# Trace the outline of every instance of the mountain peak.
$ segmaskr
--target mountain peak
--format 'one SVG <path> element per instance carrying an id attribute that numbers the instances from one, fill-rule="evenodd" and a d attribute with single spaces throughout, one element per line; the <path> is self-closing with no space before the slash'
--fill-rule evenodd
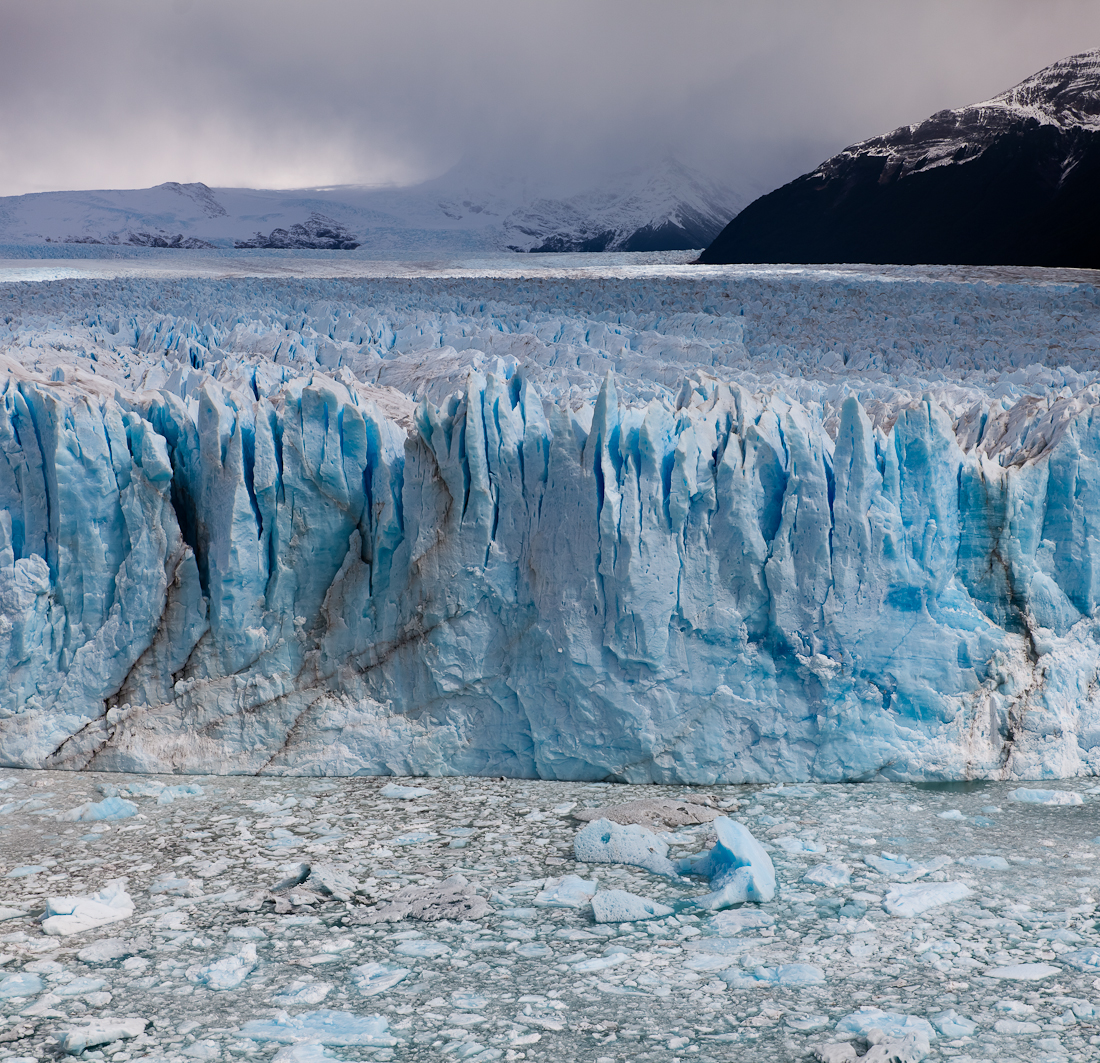
<path id="1" fill-rule="evenodd" d="M 1088 51 L 1059 60 L 1006 91 L 983 102 L 937 112 L 924 121 L 849 146 L 806 175 L 750 204 L 702 255 L 703 262 L 841 262 L 1100 267 L 1100 209 L 1094 192 L 1100 181 L 1100 51 Z"/>

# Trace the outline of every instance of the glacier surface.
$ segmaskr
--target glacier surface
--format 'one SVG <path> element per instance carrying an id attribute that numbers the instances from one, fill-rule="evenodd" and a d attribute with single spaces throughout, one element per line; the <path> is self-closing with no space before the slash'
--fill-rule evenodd
<path id="1" fill-rule="evenodd" d="M 149 269 L 0 286 L 0 764 L 161 772 L 527 776 L 702 783 L 789 779 L 1044 778 L 1100 773 L 1100 460 L 1098 294 L 1090 279 L 1038 271 L 631 267 L 390 271 L 358 276 L 213 277 Z"/>

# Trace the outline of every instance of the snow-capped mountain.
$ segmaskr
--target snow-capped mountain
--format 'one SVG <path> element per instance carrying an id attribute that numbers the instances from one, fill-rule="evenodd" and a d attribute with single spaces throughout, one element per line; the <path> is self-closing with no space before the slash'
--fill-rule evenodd
<path id="1" fill-rule="evenodd" d="M 0 244 L 84 243 L 195 248 L 205 247 L 365 249 L 387 251 L 430 249 L 544 251 L 669 250 L 705 247 L 748 199 L 676 161 L 667 160 L 652 170 L 619 175 L 596 189 L 553 195 L 534 180 L 479 173 L 465 166 L 415 187 L 378 189 L 348 187 L 286 191 L 208 188 L 205 184 L 168 182 L 148 189 L 41 193 L 0 199 Z"/>
<path id="2" fill-rule="evenodd" d="M 1094 194 L 1100 172 L 1100 50 L 1064 58 L 989 100 L 958 109 L 940 111 L 924 121 L 849 146 L 810 173 L 754 202 L 736 217 L 701 258 L 706 262 L 840 261 L 1085 266 L 1100 266 L 1100 214 Z"/>

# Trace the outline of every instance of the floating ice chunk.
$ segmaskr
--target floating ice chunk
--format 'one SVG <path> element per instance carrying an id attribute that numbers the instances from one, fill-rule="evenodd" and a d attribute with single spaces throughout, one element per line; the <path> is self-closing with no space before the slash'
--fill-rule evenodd
<path id="1" fill-rule="evenodd" d="M 1010 1035 L 1027 1035 L 1041 1032 L 1042 1027 L 1037 1023 L 1012 1019 L 999 1019 L 994 1024 L 994 1030 L 998 1033 Z"/>
<path id="2" fill-rule="evenodd" d="M 257 958 L 255 945 L 247 942 L 236 955 L 226 956 L 208 965 L 193 965 L 187 969 L 186 976 L 189 981 L 204 985 L 212 990 L 227 990 L 234 989 L 242 983 L 255 967 Z"/>
<path id="3" fill-rule="evenodd" d="M 0 982 L 0 999 L 35 996 L 42 991 L 44 987 L 41 978 L 36 974 L 30 974 L 21 972 L 6 976 Z"/>
<path id="4" fill-rule="evenodd" d="M 994 870 L 1007 870 L 1010 866 L 1005 858 L 995 855 L 975 855 L 962 858 L 957 861 L 961 865 Z"/>
<path id="5" fill-rule="evenodd" d="M 989 969 L 982 973 L 984 977 L 1006 980 L 1027 981 L 1037 981 L 1061 973 L 1061 968 L 1046 963 L 1024 963 Z"/>
<path id="6" fill-rule="evenodd" d="M 430 959 L 442 957 L 450 953 L 452 948 L 441 941 L 429 939 L 421 939 L 401 942 L 394 950 L 397 954 L 413 958 L 426 958 Z"/>
<path id="7" fill-rule="evenodd" d="M 887 1036 L 902 1039 L 911 1033 L 922 1033 L 927 1041 L 935 1040 L 937 1036 L 935 1029 L 926 1019 L 906 1014 L 885 1012 L 873 1006 L 866 1006 L 841 1018 L 835 1026 L 836 1031 L 852 1033 L 865 1037 L 873 1030 L 877 1029 Z"/>
<path id="8" fill-rule="evenodd" d="M 592 898 L 592 907 L 596 921 L 600 923 L 624 922 L 659 919 L 673 914 L 673 909 L 665 905 L 622 890 L 613 889 L 599 891 Z"/>
<path id="9" fill-rule="evenodd" d="M 310 886 L 316 889 L 323 894 L 331 896 L 336 900 L 347 901 L 360 889 L 360 884 L 350 873 L 330 863 L 317 863 L 310 868 L 308 879 Z"/>
<path id="10" fill-rule="evenodd" d="M 332 991 L 333 985 L 323 982 L 308 982 L 300 980 L 293 980 L 279 993 L 272 997 L 272 1002 L 280 1006 L 313 1005 L 319 1003 Z"/>
<path id="11" fill-rule="evenodd" d="M 181 784 L 179 785 L 167 786 L 162 789 L 157 796 L 157 805 L 172 804 L 176 799 L 203 796 L 204 792 L 201 786 L 194 784 Z"/>
<path id="12" fill-rule="evenodd" d="M 802 1014 L 788 1015 L 785 1020 L 787 1025 L 793 1029 L 805 1032 L 821 1029 L 828 1025 L 829 1021 L 827 1015 L 814 1013 L 815 1014 Z"/>
<path id="13" fill-rule="evenodd" d="M 945 856 L 938 857 L 928 861 L 911 861 L 904 857 L 884 852 L 879 857 L 866 855 L 863 862 L 890 880 L 902 882 L 912 882 L 952 864 L 952 858 Z"/>
<path id="14" fill-rule="evenodd" d="M 279 893 L 304 883 L 311 873 L 310 865 L 306 863 L 285 865 L 284 869 L 287 873 L 285 877 L 272 887 L 272 892 Z"/>
<path id="15" fill-rule="evenodd" d="M 6 921 L 19 918 L 24 917 L 28 914 L 25 910 L 17 908 L 4 906 L 0 906 L 0 922 Z"/>
<path id="16" fill-rule="evenodd" d="M 71 1054 L 78 1054 L 89 1048 L 119 1040 L 134 1038 L 142 1034 L 150 1020 L 143 1018 L 97 1018 L 78 1026 L 74 1026 L 59 1037 L 59 1044 L 62 1050 Z"/>
<path id="17" fill-rule="evenodd" d="M 166 788 L 166 784 L 157 780 L 142 780 L 129 783 L 119 790 L 118 794 L 124 797 L 157 797 Z"/>
<path id="18" fill-rule="evenodd" d="M 478 919 L 492 911 L 485 898 L 477 894 L 474 886 L 462 875 L 456 873 L 435 886 L 405 886 L 386 904 L 380 906 L 366 916 L 366 922 L 397 921 L 406 918 L 413 918 L 426 921 L 437 921 L 443 919 Z"/>
<path id="19" fill-rule="evenodd" d="M 840 863 L 838 864 L 819 864 L 807 871 L 803 877 L 803 881 L 825 886 L 838 886 L 850 884 L 850 869 L 846 864 Z"/>
<path id="20" fill-rule="evenodd" d="M 107 987 L 107 982 L 102 978 L 91 976 L 81 976 L 75 978 L 71 981 L 54 986 L 52 991 L 61 996 L 78 996 L 99 991 Z"/>
<path id="21" fill-rule="evenodd" d="M 575 875 L 567 875 L 560 878 L 547 880 L 544 889 L 537 893 L 532 903 L 537 907 L 560 908 L 579 908 L 588 903 L 598 890 L 598 879 L 585 880 Z"/>
<path id="22" fill-rule="evenodd" d="M 1061 954 L 1060 959 L 1078 969 L 1089 972 L 1100 974 L 1100 948 L 1094 947 L 1089 947 Z"/>
<path id="23" fill-rule="evenodd" d="M 749 971 L 733 968 L 720 974 L 721 979 L 736 988 L 749 988 L 765 986 L 785 986 L 820 985 L 826 982 L 824 973 L 820 968 L 807 964 L 794 963 L 768 967 L 758 966 Z"/>
<path id="24" fill-rule="evenodd" d="M 821 1063 L 853 1063 L 858 1058 L 857 1053 L 853 1045 L 847 1042 L 834 1042 L 818 1046 L 814 1050 L 814 1057 Z"/>
<path id="25" fill-rule="evenodd" d="M 642 867 L 654 873 L 671 876 L 676 876 L 675 866 L 667 859 L 668 845 L 649 829 L 637 824 L 620 825 L 604 818 L 591 822 L 576 835 L 574 841 L 574 850 L 576 861 L 586 863 L 621 863 Z"/>
<path id="26" fill-rule="evenodd" d="M 432 832 L 422 831 L 414 831 L 396 837 L 390 840 L 389 844 L 401 846 L 418 845 L 431 840 L 438 836 Z"/>
<path id="27" fill-rule="evenodd" d="M 131 802 L 116 796 L 107 798 L 100 802 L 87 802 L 57 816 L 58 820 L 73 822 L 85 822 L 118 820 L 131 817 L 137 813 L 137 806 Z"/>
<path id="28" fill-rule="evenodd" d="M 622 825 L 635 824 L 657 829 L 661 827 L 676 827 L 711 822 L 721 813 L 708 806 L 684 800 L 660 799 L 639 799 L 617 805 L 594 809 L 583 809 L 573 814 L 574 818 L 583 822 L 589 822 L 603 818 Z"/>
<path id="29" fill-rule="evenodd" d="M 42 922 L 42 928 L 48 936 L 65 936 L 82 932 L 112 922 L 131 917 L 134 910 L 133 902 L 125 889 L 126 878 L 112 880 L 98 893 L 88 896 L 49 898 L 46 905 L 46 916 Z"/>
<path id="30" fill-rule="evenodd" d="M 366 963 L 352 968 L 349 972 L 354 983 L 364 996 L 372 996 L 380 994 L 402 981 L 410 972 L 408 968 L 375 963 Z"/>
<path id="31" fill-rule="evenodd" d="M 460 1010 L 477 1011 L 486 1007 L 489 1003 L 488 998 L 475 992 L 467 991 L 453 991 L 450 996 L 452 1006 Z"/>
<path id="32" fill-rule="evenodd" d="M 529 942 L 521 944 L 514 950 L 516 955 L 532 959 L 544 958 L 551 954 L 552 950 L 546 945 L 539 942 Z"/>
<path id="33" fill-rule="evenodd" d="M 889 914 L 901 917 L 913 917 L 932 908 L 961 899 L 971 894 L 972 890 L 962 882 L 936 883 L 900 885 L 887 892 L 882 901 L 882 906 Z"/>
<path id="34" fill-rule="evenodd" d="M 1055 806 L 1070 806 L 1083 804 L 1083 798 L 1079 793 L 1059 790 L 1034 789 L 1021 787 L 1010 792 L 1008 796 L 1011 801 L 1022 803 Z"/>
<path id="35" fill-rule="evenodd" d="M 154 880 L 148 888 L 148 893 L 152 895 L 163 894 L 188 898 L 195 898 L 203 896 L 203 882 L 199 879 L 178 878 L 171 871 Z"/>
<path id="36" fill-rule="evenodd" d="M 695 899 L 695 904 L 713 911 L 739 903 L 752 902 L 761 903 L 773 900 L 775 896 L 775 871 L 770 857 L 743 824 L 722 816 L 714 820 L 716 843 L 710 850 L 679 861 L 678 867 L 681 872 L 708 878 L 715 892 Z"/>
<path id="37" fill-rule="evenodd" d="M 630 959 L 629 954 L 616 953 L 611 955 L 607 955 L 585 959 L 573 964 L 572 969 L 580 973 L 590 973 L 611 967 Z"/>
<path id="38" fill-rule="evenodd" d="M 774 917 L 765 912 L 752 909 L 737 909 L 718 912 L 711 916 L 709 925 L 723 935 L 731 935 L 739 933 L 743 929 L 754 929 L 774 925 Z"/>
<path id="39" fill-rule="evenodd" d="M 382 787 L 378 792 L 380 796 L 387 799 L 410 800 L 425 796 L 433 795 L 434 791 L 429 789 L 400 785 L 391 783 Z"/>
<path id="40" fill-rule="evenodd" d="M 936 817 L 943 819 L 960 821 L 966 819 L 965 815 L 958 809 L 952 809 L 938 813 Z"/>
<path id="41" fill-rule="evenodd" d="M 47 869 L 44 865 L 25 865 L 14 868 L 5 874 L 4 878 L 15 879 L 22 878 L 31 876 Z"/>
<path id="42" fill-rule="evenodd" d="M 139 949 L 136 945 L 121 938 L 105 938 L 94 942 L 78 952 L 77 956 L 84 964 L 104 964 L 133 955 Z"/>
<path id="43" fill-rule="evenodd" d="M 944 1036 L 951 1039 L 972 1036 L 978 1025 L 972 1020 L 963 1016 L 952 1009 L 931 1016 L 931 1021 L 938 1031 Z"/>
<path id="44" fill-rule="evenodd" d="M 278 1050 L 272 1059 L 272 1063 L 330 1063 L 338 1058 L 329 1053 L 323 1045 L 313 1041 L 308 1041 L 289 1045 Z"/>
<path id="45" fill-rule="evenodd" d="M 288 1043 L 310 1041 L 320 1044 L 338 1046 L 394 1047 L 399 1041 L 387 1033 L 388 1021 L 382 1016 L 359 1016 L 344 1012 L 321 1009 L 291 1017 L 284 1011 L 280 1012 L 271 1020 L 253 1020 L 245 1023 L 240 1030 L 243 1035 L 252 1039 Z"/>
<path id="46" fill-rule="evenodd" d="M 774 843 L 785 852 L 794 853 L 811 853 L 818 854 L 827 852 L 827 846 L 815 841 L 809 841 L 790 836 L 774 838 Z"/>

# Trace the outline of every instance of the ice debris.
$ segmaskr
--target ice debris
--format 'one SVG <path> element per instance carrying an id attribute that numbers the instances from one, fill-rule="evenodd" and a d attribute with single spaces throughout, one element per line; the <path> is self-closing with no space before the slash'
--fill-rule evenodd
<path id="1" fill-rule="evenodd" d="M 397 1039 L 388 1034 L 388 1021 L 382 1016 L 360 1016 L 345 1012 L 324 1009 L 291 1016 L 285 1011 L 279 1011 L 272 1020 L 253 1020 L 245 1023 L 241 1029 L 243 1035 L 252 1039 L 279 1042 L 312 1042 L 334 1046 L 392 1047 L 398 1043 Z"/>
<path id="2" fill-rule="evenodd" d="M 953 1009 L 950 1009 L 931 1016 L 931 1021 L 942 1036 L 952 1039 L 971 1036 L 977 1028 L 977 1023 L 970 1019 L 961 1015 Z"/>
<path id="3" fill-rule="evenodd" d="M 204 792 L 201 786 L 197 784 L 184 784 L 180 785 L 164 786 L 157 795 L 157 804 L 172 804 L 175 800 L 180 799 L 203 796 Z"/>
<path id="4" fill-rule="evenodd" d="M 107 798 L 99 802 L 87 802 L 69 811 L 59 815 L 58 819 L 65 821 L 86 822 L 116 820 L 127 818 L 137 814 L 137 806 L 131 802 L 116 796 Z"/>
<path id="5" fill-rule="evenodd" d="M 775 899 L 776 883 L 774 866 L 768 854 L 745 826 L 721 815 L 713 821 L 716 838 L 714 846 L 708 851 L 679 860 L 677 867 L 681 873 L 709 878 L 713 893 L 694 899 L 698 906 L 711 910 L 715 910 L 746 902 L 764 903 Z"/>
<path id="6" fill-rule="evenodd" d="M 492 910 L 486 899 L 477 893 L 475 888 L 462 874 L 454 874 L 443 880 L 436 886 L 406 886 L 396 893 L 390 901 L 379 906 L 360 918 L 365 922 L 395 921 L 408 918 L 430 921 L 446 919 L 477 919 L 489 914 Z"/>
<path id="7" fill-rule="evenodd" d="M 100 1017 L 72 1027 L 63 1033 L 59 1039 L 59 1045 L 63 1052 L 76 1055 L 96 1046 L 113 1042 L 137 1037 L 143 1033 L 150 1020 L 143 1018 L 112 1018 Z"/>
<path id="8" fill-rule="evenodd" d="M 35 996 L 43 990 L 43 984 L 41 979 L 37 974 L 18 972 L 0 979 L 0 999 L 15 997 L 26 997 Z"/>
<path id="9" fill-rule="evenodd" d="M 885 877 L 893 881 L 910 883 L 950 865 L 954 861 L 949 857 L 943 856 L 924 861 L 909 860 L 905 857 L 883 852 L 880 856 L 864 855 L 864 863 Z"/>
<path id="10" fill-rule="evenodd" d="M 672 914 L 674 909 L 658 902 L 618 889 L 598 891 L 591 900 L 594 917 L 598 923 L 610 923 L 660 919 Z"/>
<path id="11" fill-rule="evenodd" d="M 676 868 L 667 857 L 668 845 L 648 828 L 634 823 L 621 825 L 605 818 L 592 821 L 576 834 L 574 841 L 574 853 L 576 861 L 584 863 L 624 863 L 644 868 L 656 874 L 676 876 Z"/>
<path id="12" fill-rule="evenodd" d="M 272 1002 L 278 1006 L 282 1007 L 319 1004 L 334 988 L 331 983 L 306 981 L 296 979 L 292 981 L 279 993 L 273 995 Z"/>
<path id="13" fill-rule="evenodd" d="M 660 799 L 641 799 L 605 807 L 584 809 L 573 813 L 574 818 L 583 822 L 589 822 L 603 818 L 621 825 L 636 824 L 657 830 L 710 822 L 721 814 L 718 810 L 709 806 L 684 800 Z"/>
<path id="14" fill-rule="evenodd" d="M 839 1032 L 853 1033 L 865 1037 L 876 1029 L 888 1036 L 901 1039 L 912 1033 L 921 1033 L 928 1042 L 937 1039 L 937 1034 L 932 1024 L 922 1017 L 900 1013 L 886 1012 L 874 1006 L 863 1006 L 856 1011 L 844 1016 L 837 1022 L 835 1029 Z"/>
<path id="15" fill-rule="evenodd" d="M 1035 981 L 1044 979 L 1062 972 L 1060 967 L 1044 963 L 1023 963 L 987 969 L 982 973 L 984 977 L 996 979 L 1016 981 Z"/>
<path id="16" fill-rule="evenodd" d="M 1063 953 L 1060 959 L 1083 971 L 1093 971 L 1100 975 L 1100 948 L 1094 947 L 1090 947 Z"/>
<path id="17" fill-rule="evenodd" d="M 431 795 L 434 791 L 426 788 L 406 786 L 390 783 L 382 787 L 379 791 L 379 796 L 389 799 L 410 800 Z"/>
<path id="18" fill-rule="evenodd" d="M 771 967 L 757 966 L 751 969 L 732 968 L 719 975 L 723 980 L 735 988 L 756 988 L 768 986 L 789 986 L 822 985 L 826 980 L 824 972 L 812 964 L 790 963 Z"/>
<path id="19" fill-rule="evenodd" d="M 408 968 L 371 962 L 352 967 L 349 973 L 355 985 L 364 996 L 374 996 L 384 992 L 405 979 L 410 972 Z"/>
<path id="20" fill-rule="evenodd" d="M 1010 792 L 1008 796 L 1011 801 L 1021 803 L 1054 806 L 1067 806 L 1080 805 L 1084 803 L 1083 797 L 1078 792 L 1059 790 L 1036 789 L 1021 787 Z"/>
<path id="21" fill-rule="evenodd" d="M 819 885 L 832 887 L 850 884 L 851 874 L 850 868 L 845 864 L 830 864 L 822 863 L 808 870 L 803 876 L 803 881 Z"/>
<path id="22" fill-rule="evenodd" d="M 945 882 L 943 883 L 924 883 L 901 885 L 890 890 L 883 897 L 882 906 L 889 914 L 910 919 L 932 908 L 959 900 L 970 895 L 973 890 L 963 882 Z"/>
<path id="23" fill-rule="evenodd" d="M 556 908 L 580 908 L 589 903 L 598 890 L 598 883 L 596 879 L 586 880 L 574 875 L 568 875 L 558 878 L 547 879 L 543 888 L 535 896 L 532 903 L 537 907 Z"/>
<path id="24" fill-rule="evenodd" d="M 130 917 L 134 910 L 132 899 L 125 889 L 128 879 L 122 878 L 109 881 L 103 889 L 93 895 L 52 898 L 47 899 L 45 915 L 42 921 L 42 928 L 48 936 L 66 936 L 78 933 Z"/>
<path id="25" fill-rule="evenodd" d="M 236 954 L 225 956 L 209 964 L 196 964 L 187 968 L 186 975 L 189 981 L 200 984 L 212 990 L 225 990 L 234 989 L 240 985 L 256 966 L 257 954 L 255 945 L 249 942 L 242 946 Z"/>

